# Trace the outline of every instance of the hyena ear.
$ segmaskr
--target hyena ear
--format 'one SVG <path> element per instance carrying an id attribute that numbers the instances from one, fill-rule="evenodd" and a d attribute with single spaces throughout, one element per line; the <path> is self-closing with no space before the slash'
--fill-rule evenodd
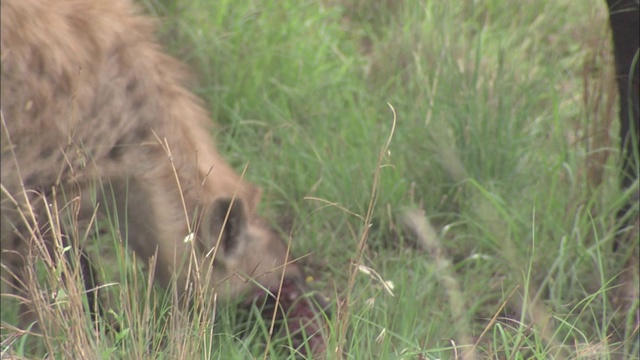
<path id="1" fill-rule="evenodd" d="M 212 204 L 209 219 L 209 238 L 205 240 L 212 246 L 220 246 L 220 249 L 225 257 L 233 256 L 242 253 L 249 238 L 247 235 L 248 223 L 243 201 L 237 198 L 219 198 Z"/>

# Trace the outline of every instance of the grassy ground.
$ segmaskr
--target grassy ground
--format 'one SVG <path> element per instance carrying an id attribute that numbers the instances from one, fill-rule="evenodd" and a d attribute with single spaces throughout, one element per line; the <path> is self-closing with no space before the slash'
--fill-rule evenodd
<path id="1" fill-rule="evenodd" d="M 626 258 L 638 249 L 627 245 L 618 253 L 612 253 L 615 213 L 625 198 L 617 189 L 617 113 L 606 8 L 603 0 L 445 1 L 332 0 L 318 1 L 219 1 L 149 2 L 145 8 L 163 18 L 160 38 L 170 53 L 187 62 L 195 73 L 193 91 L 203 98 L 218 126 L 215 136 L 220 150 L 238 170 L 248 164 L 247 178 L 264 188 L 261 212 L 286 234 L 292 234 L 295 255 L 308 254 L 305 265 L 316 287 L 350 302 L 335 308 L 329 334 L 328 358 L 338 358 L 340 348 L 349 359 L 447 359 L 465 353 L 473 358 L 520 359 L 633 357 L 638 355 L 638 330 L 633 323 L 633 313 L 616 312 L 610 298 Z M 239 323 L 231 307 L 221 307 L 215 330 L 198 323 L 184 335 L 172 322 L 132 308 L 130 324 L 118 343 L 88 336 L 88 357 L 151 358 L 287 358 L 277 341 L 265 352 L 264 322 Z M 159 297 L 131 294 L 131 301 Z M 371 269 L 367 275 L 357 264 Z"/>

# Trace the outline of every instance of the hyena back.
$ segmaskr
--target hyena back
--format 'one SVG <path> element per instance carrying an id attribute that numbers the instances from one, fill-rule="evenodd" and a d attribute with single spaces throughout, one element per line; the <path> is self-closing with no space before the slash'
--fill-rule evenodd
<path id="1" fill-rule="evenodd" d="M 280 283 L 281 276 L 300 284 L 302 276 L 296 264 L 286 264 L 287 247 L 255 213 L 260 194 L 259 189 L 245 182 L 216 152 L 207 127 L 210 120 L 197 99 L 185 89 L 182 65 L 163 53 L 153 39 L 153 22 L 138 14 L 129 0 L 2 0 L 1 17 L 2 207 L 2 265 L 18 278 L 24 262 L 29 235 L 25 233 L 26 223 L 20 212 L 30 207 L 36 215 L 44 213 L 45 203 L 38 196 L 52 202 L 52 189 L 82 197 L 77 214 L 90 218 L 94 208 L 84 199 L 95 184 L 106 184 L 114 192 L 104 200 L 113 199 L 114 205 L 101 204 L 102 209 L 123 210 L 127 201 L 126 217 L 120 223 L 128 223 L 128 245 L 145 262 L 156 255 L 155 280 L 167 288 L 175 279 L 179 293 L 188 288 L 195 275 L 186 269 L 201 269 L 200 278 L 208 277 L 206 286 L 216 292 L 220 300 L 245 296 L 254 289 L 253 282 L 237 274 L 251 274 L 262 287 L 272 288 Z M 197 266 L 182 266 L 191 253 Z M 38 226 L 45 227 L 41 216 Z"/>

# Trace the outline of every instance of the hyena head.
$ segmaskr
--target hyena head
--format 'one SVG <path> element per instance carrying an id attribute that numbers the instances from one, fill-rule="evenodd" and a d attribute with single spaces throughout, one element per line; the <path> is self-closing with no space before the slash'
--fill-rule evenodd
<path id="1" fill-rule="evenodd" d="M 304 281 L 302 273 L 299 267 L 288 255 L 289 251 L 283 239 L 261 218 L 249 218 L 243 200 L 223 197 L 216 199 L 210 207 L 205 210 L 197 232 L 198 236 L 194 240 L 201 254 L 205 256 L 205 266 L 210 266 L 215 275 L 209 279 L 210 284 L 222 298 L 234 297 L 237 293 L 251 291 L 250 289 L 260 288 L 272 290 L 278 287 L 282 281 L 293 283 L 302 286 Z"/>
<path id="2" fill-rule="evenodd" d="M 276 307 L 281 308 L 276 313 L 281 321 L 285 315 L 288 330 L 294 335 L 291 340 L 295 348 L 301 348 L 304 339 L 300 334 L 315 335 L 307 339 L 309 348 L 313 354 L 321 354 L 324 347 L 322 335 L 324 327 L 324 319 L 328 306 L 326 300 L 320 295 L 311 293 L 306 289 L 302 272 L 298 265 L 291 258 L 287 244 L 261 219 L 248 217 L 243 200 L 222 197 L 217 199 L 204 213 L 195 242 L 199 252 L 205 256 L 204 266 L 212 270 L 210 279 L 205 279 L 221 298 L 232 297 L 244 299 L 241 305 L 248 306 L 254 303 L 262 307 L 262 315 L 270 320 Z M 244 292 L 243 296 L 237 297 L 239 292 Z"/>
<path id="3" fill-rule="evenodd" d="M 279 292 L 278 305 L 288 316 L 287 322 L 289 329 L 299 329 L 302 323 L 306 334 L 312 334 L 321 331 L 323 315 L 327 308 L 327 300 L 322 296 L 307 290 L 303 274 L 297 261 L 289 253 L 288 243 L 261 218 L 254 214 L 254 206 L 260 191 L 244 191 L 242 196 L 217 195 L 207 206 L 200 204 L 192 217 L 194 225 L 190 232 L 184 229 L 176 231 L 176 225 L 180 222 L 165 220 L 175 218 L 162 209 L 176 209 L 176 207 L 153 206 L 154 200 L 167 199 L 163 196 L 151 196 L 150 187 L 139 181 L 131 179 L 125 181 L 110 179 L 107 186 L 102 186 L 103 197 L 99 200 L 109 208 L 117 210 L 119 224 L 127 224 L 128 244 L 141 259 L 156 257 L 154 273 L 156 282 L 169 289 L 174 280 L 177 292 L 185 300 L 192 300 L 195 291 L 201 290 L 210 295 L 214 292 L 219 300 L 226 302 L 239 302 L 241 306 L 250 306 L 255 302 L 259 305 L 265 305 L 263 313 L 270 318 Z M 87 207 L 88 211 L 93 212 L 96 204 Z M 90 217 L 89 212 L 82 217 Z M 112 190 L 105 193 L 104 188 Z"/>
<path id="4" fill-rule="evenodd" d="M 294 347 L 306 353 L 302 345 L 304 341 L 302 334 L 313 335 L 306 340 L 312 355 L 322 355 L 324 350 L 323 337 L 324 319 L 328 306 L 326 301 L 320 294 L 309 297 L 310 293 L 306 290 L 302 273 L 297 264 L 290 259 L 288 248 L 282 238 L 277 235 L 260 219 L 248 220 L 242 202 L 224 198 L 214 203 L 202 224 L 201 232 L 210 243 L 200 250 L 216 253 L 212 266 L 213 271 L 218 273 L 215 278 L 219 278 L 222 273 L 227 275 L 227 284 L 213 284 L 219 294 L 232 294 L 237 290 L 251 286 L 242 305 L 247 306 L 254 302 L 262 306 L 262 315 L 270 320 L 276 307 L 280 308 L 278 319 L 282 320 L 285 314 L 288 331 L 294 335 L 291 339 Z"/>
<path id="5" fill-rule="evenodd" d="M 284 283 L 293 284 L 302 290 L 304 286 L 304 277 L 299 265 L 289 254 L 287 243 L 265 220 L 255 214 L 252 204 L 256 203 L 260 193 L 255 187 L 245 184 L 250 190 L 242 192 L 242 196 L 230 196 L 224 191 L 205 204 L 190 200 L 189 192 L 182 193 L 186 207 L 174 206 L 180 201 L 177 190 L 168 186 L 160 192 L 154 191 L 156 184 L 128 177 L 102 179 L 96 184 L 82 188 L 73 197 L 82 199 L 77 218 L 91 219 L 97 208 L 100 216 L 113 218 L 116 214 L 119 234 L 126 234 L 127 245 L 143 260 L 155 258 L 154 279 L 163 287 L 170 288 L 174 281 L 179 295 L 189 298 L 197 287 L 214 292 L 221 301 L 243 299 L 267 290 L 273 291 Z M 190 218 L 191 226 L 186 226 L 186 218 Z"/>

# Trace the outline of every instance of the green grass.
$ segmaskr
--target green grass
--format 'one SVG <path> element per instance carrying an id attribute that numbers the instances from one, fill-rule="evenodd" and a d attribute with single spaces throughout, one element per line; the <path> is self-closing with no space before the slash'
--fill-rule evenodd
<path id="1" fill-rule="evenodd" d="M 293 253 L 307 256 L 305 266 L 317 287 L 329 295 L 347 296 L 351 274 L 356 271 L 348 308 L 335 307 L 329 333 L 328 358 L 339 358 L 332 350 L 341 345 L 348 359 L 423 359 L 452 358 L 477 342 L 477 358 L 522 359 L 631 357 L 638 354 L 638 330 L 633 324 L 634 312 L 618 313 L 609 300 L 625 259 L 638 249 L 636 241 L 619 253 L 612 253 L 615 214 L 625 197 L 617 190 L 617 128 L 596 132 L 616 118 L 606 6 L 603 1 L 495 0 L 481 2 L 433 1 L 218 1 L 194 0 L 167 2 L 143 1 L 148 11 L 163 17 L 160 39 L 170 52 L 190 65 L 195 78 L 192 90 L 204 100 L 218 126 L 213 136 L 228 161 L 239 170 L 248 164 L 247 178 L 264 189 L 261 213 L 293 238 Z M 192 321 L 192 328 L 180 330 L 161 295 L 149 290 L 144 272 L 127 272 L 131 282 L 141 281 L 122 303 L 134 304 L 119 343 L 89 336 L 90 357 L 247 359 L 264 357 L 268 325 L 254 316 L 240 321 L 231 306 L 218 306 L 218 323 Z M 426 238 L 404 225 L 417 208 L 424 211 L 433 230 Z M 289 352 L 278 350 L 287 340 L 270 342 L 270 358 L 286 358 Z M 380 278 L 357 271 L 356 263 L 372 268 Z M 362 258 L 358 259 L 358 247 L 364 233 L 366 242 Z M 384 281 L 393 282 L 392 294 L 384 289 Z M 340 334 L 340 324 L 348 324 L 347 336 Z M 375 192 L 370 222 L 366 217 Z M 145 313 L 145 305 L 157 310 Z"/>

